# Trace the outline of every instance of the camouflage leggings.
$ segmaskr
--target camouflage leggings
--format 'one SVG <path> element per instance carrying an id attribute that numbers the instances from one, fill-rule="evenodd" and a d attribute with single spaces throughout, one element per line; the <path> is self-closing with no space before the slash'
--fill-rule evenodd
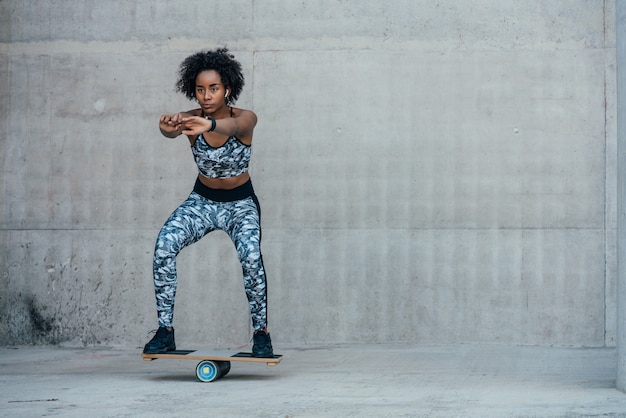
<path id="1" fill-rule="evenodd" d="M 223 202 L 210 200 L 197 193 L 194 189 L 187 199 L 171 214 L 158 235 L 155 248 L 153 266 L 155 292 L 159 326 L 169 327 L 173 324 L 174 302 L 177 285 L 176 256 L 184 248 L 196 242 L 213 230 L 220 229 L 226 232 L 234 243 L 243 271 L 243 282 L 248 301 L 253 326 L 256 331 L 267 327 L 267 292 L 265 275 L 260 247 L 261 236 L 260 221 L 260 209 L 253 191 L 250 196 L 240 200 Z"/>

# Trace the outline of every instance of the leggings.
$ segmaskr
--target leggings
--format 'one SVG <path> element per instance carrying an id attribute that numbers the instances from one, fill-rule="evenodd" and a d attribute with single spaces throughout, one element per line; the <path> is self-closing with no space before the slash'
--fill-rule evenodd
<path id="1" fill-rule="evenodd" d="M 250 181 L 243 185 L 231 190 L 210 189 L 197 180 L 193 191 L 189 196 L 170 216 L 161 229 L 156 241 L 153 264 L 155 294 L 159 326 L 171 327 L 173 323 L 174 302 L 177 286 L 176 257 L 182 249 L 198 241 L 208 233 L 217 229 L 225 231 L 234 243 L 243 272 L 243 281 L 254 329 L 261 330 L 267 328 L 267 287 L 260 246 L 261 239 L 260 216 L 260 207 Z"/>

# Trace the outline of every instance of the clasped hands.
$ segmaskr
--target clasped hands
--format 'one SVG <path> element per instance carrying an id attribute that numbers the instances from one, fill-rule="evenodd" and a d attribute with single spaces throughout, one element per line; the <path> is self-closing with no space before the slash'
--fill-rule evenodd
<path id="1" fill-rule="evenodd" d="M 183 113 L 178 113 L 171 115 L 162 115 L 159 122 L 159 127 L 163 133 L 181 135 L 179 134 L 196 135 L 209 131 L 212 126 L 212 121 L 201 117 Z"/>

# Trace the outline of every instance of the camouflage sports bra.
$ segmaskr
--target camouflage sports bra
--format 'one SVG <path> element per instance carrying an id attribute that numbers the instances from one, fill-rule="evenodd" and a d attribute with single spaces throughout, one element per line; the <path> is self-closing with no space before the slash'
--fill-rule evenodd
<path id="1" fill-rule="evenodd" d="M 249 163 L 251 156 L 251 146 L 242 143 L 234 136 L 229 137 L 225 144 L 219 147 L 215 148 L 209 145 L 201 134 L 197 138 L 191 148 L 198 168 L 201 174 L 208 178 L 227 178 L 234 177 L 248 171 Z"/>

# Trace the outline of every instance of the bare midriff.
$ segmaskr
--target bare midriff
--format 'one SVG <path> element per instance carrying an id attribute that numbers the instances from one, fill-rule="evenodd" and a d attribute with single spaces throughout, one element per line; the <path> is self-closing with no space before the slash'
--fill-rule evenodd
<path id="1" fill-rule="evenodd" d="M 201 174 L 198 176 L 201 183 L 208 187 L 213 189 L 217 189 L 226 190 L 233 189 L 246 183 L 250 178 L 248 171 L 241 174 L 234 177 L 224 178 L 210 178 L 206 177 Z"/>

